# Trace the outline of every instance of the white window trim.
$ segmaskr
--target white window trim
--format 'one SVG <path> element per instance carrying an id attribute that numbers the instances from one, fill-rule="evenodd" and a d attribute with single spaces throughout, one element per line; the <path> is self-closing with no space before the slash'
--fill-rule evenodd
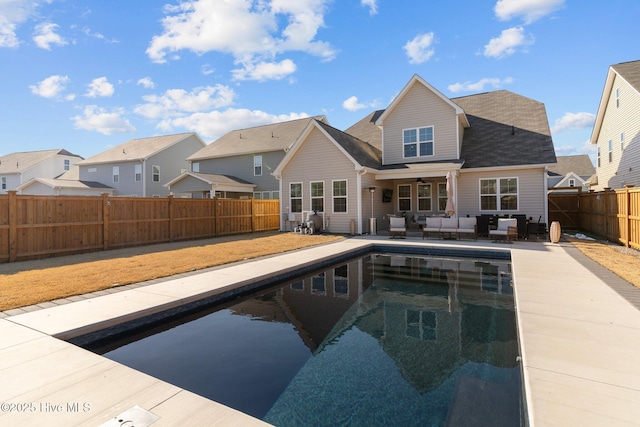
<path id="1" fill-rule="evenodd" d="M 160 166 L 156 165 L 153 165 L 152 168 L 152 182 L 160 182 L 160 178 L 161 170 Z M 156 181 L 155 177 L 156 175 L 155 171 L 155 168 L 157 168 L 157 175 L 158 179 Z"/>
<path id="2" fill-rule="evenodd" d="M 253 168 L 254 172 L 254 176 L 262 176 L 263 163 L 262 162 L 262 155 L 254 155 L 253 161 L 254 165 Z M 259 173 L 255 173 L 257 172 L 257 168 L 259 168 Z"/>
<path id="3" fill-rule="evenodd" d="M 135 164 L 134 167 L 134 178 L 135 182 L 141 182 L 142 180 L 142 164 Z M 138 171 L 139 168 L 139 173 Z"/>
<path id="4" fill-rule="evenodd" d="M 70 160 L 68 159 L 64 159 L 64 165 L 63 167 L 65 171 L 71 170 L 70 169 Z"/>
<path id="5" fill-rule="evenodd" d="M 290 182 L 289 185 L 289 202 L 290 212 L 294 213 L 301 213 L 303 212 L 303 183 L 301 182 Z M 300 197 L 292 197 L 292 194 L 291 189 L 293 185 L 300 185 L 301 192 Z M 295 212 L 293 210 L 293 205 L 292 201 L 294 200 L 295 198 L 295 200 L 300 199 L 301 203 L 300 204 L 300 212 L 295 211 Z"/>
<path id="6" fill-rule="evenodd" d="M 624 149 L 624 132 L 621 132 L 620 135 L 620 146 L 622 152 Z"/>
<path id="7" fill-rule="evenodd" d="M 433 210 L 433 187 L 431 183 L 418 183 L 417 186 L 416 190 L 417 196 L 417 205 L 416 207 L 418 212 L 432 212 Z M 431 208 L 427 210 L 421 210 L 420 207 L 420 200 L 422 200 L 423 199 L 429 199 Z M 419 188 L 422 186 L 429 187 L 429 196 L 427 197 L 420 197 L 420 193 Z"/>
<path id="8" fill-rule="evenodd" d="M 349 187 L 347 179 L 337 179 L 331 181 L 332 205 L 332 213 L 337 214 L 349 214 Z M 334 182 L 345 182 L 345 196 L 335 196 L 334 191 Z M 345 199 L 345 206 L 346 210 L 343 212 L 336 212 L 335 207 L 335 202 L 336 198 Z"/>
<path id="9" fill-rule="evenodd" d="M 608 142 L 608 160 L 610 164 L 613 160 L 613 144 L 611 139 L 609 139 Z"/>
<path id="10" fill-rule="evenodd" d="M 519 186 L 520 182 L 518 177 L 514 176 L 509 176 L 507 177 L 492 177 L 480 178 L 478 181 L 478 193 L 479 197 L 478 202 L 479 211 L 484 212 L 508 212 L 512 213 L 519 212 L 520 193 Z M 511 179 L 516 179 L 516 209 L 501 209 L 500 199 L 502 195 L 500 192 L 500 180 L 508 180 Z M 496 210 L 492 209 L 482 210 L 482 198 L 483 194 L 481 193 L 482 185 L 482 181 L 486 180 L 496 180 Z M 506 194 L 512 194 L 511 192 Z"/>
<path id="11" fill-rule="evenodd" d="M 1 189 L 6 190 L 7 186 L 7 181 L 6 177 L 1 177 Z"/>
<path id="12" fill-rule="evenodd" d="M 408 128 L 402 129 L 402 154 L 404 159 L 430 158 L 435 156 L 435 125 L 428 125 L 426 126 L 421 126 L 413 128 Z M 432 128 L 432 140 L 430 141 L 432 144 L 432 154 L 420 155 L 420 129 L 425 128 Z M 405 131 L 409 131 L 410 130 L 416 130 L 416 142 L 405 143 L 404 138 Z M 411 156 L 407 157 L 405 154 L 405 146 L 412 144 L 416 144 L 416 156 Z M 428 141 L 422 141 L 425 142 L 430 142 Z"/>
<path id="13" fill-rule="evenodd" d="M 119 166 L 113 166 L 112 169 L 112 179 L 114 183 L 119 183 Z"/>
<path id="14" fill-rule="evenodd" d="M 398 184 L 396 189 L 398 194 L 397 201 L 397 211 L 400 212 L 407 212 L 412 211 L 413 206 L 412 205 L 412 185 L 410 184 Z M 405 187 L 403 186 L 409 187 L 409 196 L 407 197 L 401 197 L 400 187 Z M 405 200 L 408 199 L 409 201 L 409 209 L 401 209 L 400 206 L 400 200 Z"/>
<path id="15" fill-rule="evenodd" d="M 325 197 L 325 188 L 324 181 L 310 181 L 309 185 L 310 203 L 309 207 L 310 207 L 309 211 L 313 211 L 313 200 L 316 199 L 322 199 L 322 202 L 323 210 L 319 212 L 323 213 L 326 208 Z M 313 196 L 313 185 L 314 183 L 318 183 L 322 184 L 322 195 L 321 197 L 315 196 Z"/>
<path id="16" fill-rule="evenodd" d="M 196 162 L 192 163 L 192 172 L 196 172 L 196 173 L 200 172 L 200 164 L 199 162 Z"/>

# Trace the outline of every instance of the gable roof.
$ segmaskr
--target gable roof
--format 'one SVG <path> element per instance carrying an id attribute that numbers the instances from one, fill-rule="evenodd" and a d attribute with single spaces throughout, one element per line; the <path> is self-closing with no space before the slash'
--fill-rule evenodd
<path id="1" fill-rule="evenodd" d="M 195 172 L 186 172 L 163 185 L 170 189 L 173 185 L 183 180 L 192 178 L 212 186 L 215 190 L 220 191 L 247 192 L 252 192 L 257 185 L 242 179 L 229 175 L 211 174 Z"/>
<path id="2" fill-rule="evenodd" d="M 581 155 L 557 156 L 557 164 L 549 166 L 548 168 L 550 175 L 564 176 L 572 172 L 578 176 L 586 179 L 593 175 L 596 171 L 590 157 L 586 153 Z"/>
<path id="3" fill-rule="evenodd" d="M 291 146 L 304 130 L 311 120 L 317 120 L 323 122 L 327 122 L 326 116 L 316 116 L 265 125 L 231 131 L 211 143 L 187 158 L 190 161 L 206 160 L 206 159 L 227 157 L 246 154 L 262 153 L 276 151 L 285 151 Z"/>
<path id="4" fill-rule="evenodd" d="M 471 126 L 464 131 L 461 153 L 461 158 L 464 162 L 463 168 L 505 167 L 510 166 L 550 164 L 556 163 L 556 158 L 544 104 L 506 90 L 495 91 L 451 99 L 464 110 Z"/>
<path id="5" fill-rule="evenodd" d="M 350 127 L 345 130 L 346 133 L 366 142 L 379 150 L 382 150 L 382 132 L 380 127 L 375 124 L 379 116 L 386 110 L 378 110 L 371 113 Z"/>
<path id="6" fill-rule="evenodd" d="M 194 132 L 176 134 L 133 139 L 77 163 L 79 165 L 86 165 L 135 161 L 142 161 L 194 135 L 205 147 L 204 141 Z"/>
<path id="7" fill-rule="evenodd" d="M 382 155 L 380 150 L 365 142 L 355 137 L 333 127 L 323 122 L 313 119 L 308 125 L 291 147 L 283 159 L 275 169 L 271 175 L 279 175 L 314 128 L 318 129 L 333 143 L 357 166 L 375 169 L 379 169 L 381 165 Z"/>
<path id="8" fill-rule="evenodd" d="M 455 110 L 456 114 L 465 127 L 469 126 L 469 123 L 465 115 L 465 111 L 457 105 L 450 99 L 443 94 L 415 73 L 414 75 L 397 96 L 393 100 L 391 104 L 385 109 L 383 113 L 378 116 L 376 120 L 376 125 L 382 125 L 384 120 L 396 107 L 415 84 L 421 84 Z"/>
<path id="9" fill-rule="evenodd" d="M 90 189 L 103 190 L 110 193 L 114 191 L 113 187 L 92 181 L 85 181 L 68 179 L 50 178 L 34 178 L 16 188 L 21 191 L 37 182 L 54 189 L 58 188 L 77 189 Z"/>
<path id="10" fill-rule="evenodd" d="M 17 152 L 2 156 L 0 156 L 0 174 L 12 174 L 21 173 L 47 159 L 57 155 L 70 156 L 75 156 L 82 160 L 82 157 L 71 153 L 63 149 L 53 149 L 51 150 L 46 150 L 27 152 Z"/>
<path id="11" fill-rule="evenodd" d="M 600 131 L 606 110 L 606 106 L 611 95 L 613 88 L 614 82 L 617 76 L 626 81 L 640 95 L 640 60 L 621 63 L 610 66 L 606 78 L 602 96 L 599 105 L 590 141 L 592 144 L 596 144 Z"/>

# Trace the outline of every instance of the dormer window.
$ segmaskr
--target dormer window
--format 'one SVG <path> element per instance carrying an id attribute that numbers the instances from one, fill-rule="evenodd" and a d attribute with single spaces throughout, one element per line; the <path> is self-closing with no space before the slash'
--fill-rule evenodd
<path id="1" fill-rule="evenodd" d="M 432 126 L 409 129 L 403 129 L 403 136 L 404 156 L 405 158 L 429 156 L 433 156 L 434 152 L 434 130 Z"/>

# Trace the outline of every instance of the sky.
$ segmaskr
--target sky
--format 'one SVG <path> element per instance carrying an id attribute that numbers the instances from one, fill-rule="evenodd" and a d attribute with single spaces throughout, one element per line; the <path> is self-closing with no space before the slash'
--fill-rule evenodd
<path id="1" fill-rule="evenodd" d="M 132 139 L 194 131 L 208 144 L 228 131 L 316 115 L 325 115 L 332 126 L 344 130 L 374 110 L 385 108 L 416 73 L 449 98 L 503 89 L 545 103 L 557 155 L 595 154 L 589 140 L 610 65 L 640 59 L 640 0 L 375 0 L 81 0 L 0 0 L 0 155 L 21 151 L 64 149 L 86 158 Z"/>

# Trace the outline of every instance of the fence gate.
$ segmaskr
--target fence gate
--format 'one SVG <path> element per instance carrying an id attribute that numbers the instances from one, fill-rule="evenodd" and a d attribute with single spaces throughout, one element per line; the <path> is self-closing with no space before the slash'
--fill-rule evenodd
<path id="1" fill-rule="evenodd" d="M 548 197 L 548 212 L 549 224 L 554 221 L 559 221 L 563 229 L 580 229 L 580 196 L 582 192 L 581 187 L 557 187 L 549 190 Z"/>

